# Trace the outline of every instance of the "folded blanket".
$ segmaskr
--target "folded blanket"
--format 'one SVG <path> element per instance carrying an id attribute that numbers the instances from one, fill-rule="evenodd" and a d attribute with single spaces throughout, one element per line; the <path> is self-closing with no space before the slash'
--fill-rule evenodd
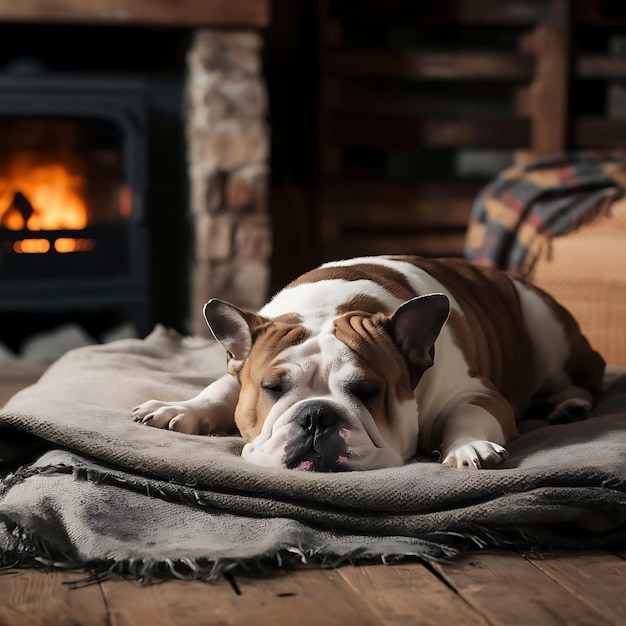
<path id="1" fill-rule="evenodd" d="M 402 467 L 362 472 L 320 474 L 254 466 L 240 458 L 241 438 L 192 436 L 143 426 L 128 419 L 133 406 L 148 398 L 186 399 L 223 372 L 225 361 L 222 348 L 209 340 L 184 338 L 159 326 L 145 340 L 133 339 L 71 351 L 50 367 L 39 382 L 15 395 L 0 413 L 0 459 L 13 469 L 0 482 L 0 564 L 20 567 L 51 566 L 130 575 L 146 580 L 171 576 L 210 579 L 233 567 L 250 569 L 307 562 L 333 566 L 348 562 L 389 561 L 402 558 L 435 559 L 486 546 L 515 546 L 527 549 L 616 547 L 626 542 L 626 370 L 612 382 L 591 419 L 538 429 L 510 443 L 510 460 L 496 469 L 471 472 L 443 468 L 431 459 L 420 458 Z"/>
<path id="2" fill-rule="evenodd" d="M 474 202 L 467 231 L 465 257 L 479 264 L 496 267 L 518 276 L 528 277 L 541 254 L 547 250 L 552 237 L 563 235 L 600 216 L 608 214 L 611 205 L 623 196 L 626 185 L 626 154 L 622 151 L 581 151 L 541 158 L 528 164 L 509 167 L 482 190 Z"/>

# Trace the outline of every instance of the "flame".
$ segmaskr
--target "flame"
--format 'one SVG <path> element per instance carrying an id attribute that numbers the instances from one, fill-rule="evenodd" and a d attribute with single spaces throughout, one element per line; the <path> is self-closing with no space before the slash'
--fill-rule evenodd
<path id="1" fill-rule="evenodd" d="M 33 239 L 28 239 L 17 241 L 13 244 L 13 250 L 19 254 L 40 254 L 47 253 L 50 249 L 50 242 L 45 239 L 39 239 L 31 238 Z"/>
<path id="2" fill-rule="evenodd" d="M 54 250 L 59 253 L 82 252 L 88 252 L 94 249 L 95 245 L 95 241 L 93 239 L 77 238 L 57 238 L 54 243 Z"/>
<path id="3" fill-rule="evenodd" d="M 7 169 L 6 176 L 0 178 L 0 221 L 3 226 L 11 230 L 20 230 L 27 229 L 32 231 L 65 229 L 76 230 L 84 229 L 88 222 L 88 213 L 83 193 L 85 178 L 76 172 L 81 170 L 68 159 L 42 161 L 39 155 L 25 152 L 14 155 Z M 16 194 L 21 194 L 25 199 L 21 205 L 17 207 Z"/>
<path id="4" fill-rule="evenodd" d="M 89 252 L 95 249 L 96 243 L 95 239 L 81 238 L 68 238 L 62 237 L 54 240 L 53 246 L 55 251 L 62 254 L 80 252 Z M 45 254 L 51 250 L 51 241 L 41 238 L 29 238 L 16 241 L 12 244 L 12 249 L 15 253 L 22 254 Z"/>

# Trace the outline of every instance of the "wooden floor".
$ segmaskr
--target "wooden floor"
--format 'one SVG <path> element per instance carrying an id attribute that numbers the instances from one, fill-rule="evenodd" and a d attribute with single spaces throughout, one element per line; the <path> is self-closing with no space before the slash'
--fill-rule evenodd
<path id="1" fill-rule="evenodd" d="M 301 626 L 438 625 L 534 625 L 600 626 L 606 624 L 626 626 L 626 551 L 620 552 L 555 553 L 534 559 L 511 551 L 486 551 L 473 553 L 462 558 L 430 565 L 411 563 L 396 565 L 345 566 L 335 570 L 309 569 L 275 572 L 262 578 L 235 577 L 212 584 L 186 581 L 173 581 L 144 587 L 133 581 L 105 580 L 85 585 L 85 576 L 80 573 L 0 570 L 0 626 L 100 625 L 105 626 L 191 626 L 212 625 Z M 0 406 L 20 388 L 32 382 L 42 369 L 0 367 Z"/>

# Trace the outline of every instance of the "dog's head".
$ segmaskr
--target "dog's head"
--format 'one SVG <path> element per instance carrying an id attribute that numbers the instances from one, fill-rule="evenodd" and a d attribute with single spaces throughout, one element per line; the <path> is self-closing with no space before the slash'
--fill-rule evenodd
<path id="1" fill-rule="evenodd" d="M 241 389 L 234 420 L 242 436 L 247 442 L 242 454 L 247 460 L 261 465 L 321 471 L 369 469 L 401 465 L 415 453 L 417 445 L 417 409 L 414 391 L 422 375 L 433 363 L 435 341 L 449 314 L 449 301 L 444 294 L 433 294 L 410 299 L 390 315 L 353 310 L 338 316 L 315 334 L 303 326 L 297 314 L 283 316 L 271 320 L 219 300 L 208 301 L 204 312 L 211 331 L 227 352 L 229 372 L 240 380 Z"/>

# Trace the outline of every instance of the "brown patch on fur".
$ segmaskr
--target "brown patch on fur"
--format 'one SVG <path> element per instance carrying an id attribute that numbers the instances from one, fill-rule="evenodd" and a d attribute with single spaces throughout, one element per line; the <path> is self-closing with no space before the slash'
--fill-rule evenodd
<path id="1" fill-rule="evenodd" d="M 448 324 L 453 338 L 464 354 L 471 376 L 478 376 L 491 382 L 495 388 L 512 406 L 517 416 L 524 410 L 533 391 L 532 387 L 533 347 L 525 326 L 518 294 L 509 276 L 499 270 L 476 266 L 462 259 L 426 259 L 418 257 L 397 257 L 422 268 L 451 292 L 463 312 L 463 316 L 453 309 Z"/>
<path id="2" fill-rule="evenodd" d="M 387 317 L 382 314 L 368 315 L 358 312 L 352 312 L 335 319 L 335 336 L 353 351 L 363 370 L 373 377 L 382 392 L 368 408 L 382 434 L 391 427 L 394 419 L 394 410 L 400 403 L 415 398 L 405 361 L 385 328 Z"/>
<path id="3" fill-rule="evenodd" d="M 349 281 L 368 280 L 380 285 L 393 295 L 404 301 L 410 299 L 416 295 L 406 278 L 401 273 L 383 265 L 363 263 L 355 265 L 320 268 L 308 272 L 287 285 L 286 289 L 304 284 L 326 280 L 344 280 Z"/>
<path id="4" fill-rule="evenodd" d="M 272 364 L 278 355 L 288 348 L 302 343 L 310 337 L 310 332 L 301 325 L 282 322 L 274 321 L 256 329 L 253 337 L 253 346 L 240 372 L 240 380 L 242 384 L 242 390 L 235 412 L 235 422 L 243 438 L 250 442 L 259 435 L 262 429 L 264 420 L 274 404 L 274 399 L 267 393 L 262 390 L 261 384 L 270 373 L 274 377 L 279 378 L 282 370 Z"/>
<path id="5" fill-rule="evenodd" d="M 300 315 L 296 313 L 286 313 L 273 318 L 272 318 L 274 322 L 278 322 L 286 324 L 297 325 L 302 323 L 302 319 Z"/>
<path id="6" fill-rule="evenodd" d="M 358 311 L 373 314 L 380 312 L 386 311 L 387 307 L 376 298 L 361 293 L 360 295 L 353 298 L 348 302 L 342 305 L 337 308 L 337 315 L 343 315 L 347 313 Z"/>
<path id="7" fill-rule="evenodd" d="M 512 406 L 519 420 L 532 393 L 531 376 L 533 364 L 533 347 L 524 322 L 518 293 L 510 277 L 497 269 L 477 266 L 462 259 L 425 259 L 418 257 L 395 257 L 401 260 L 409 261 L 429 273 L 452 293 L 463 311 L 464 317 L 453 312 L 448 323 L 455 339 L 470 366 L 470 374 L 480 376 L 492 382 L 495 387 Z M 571 314 L 548 294 L 526 281 L 526 286 L 534 290 L 546 303 L 563 326 L 570 348 L 570 357 L 564 365 L 566 372 L 574 384 L 586 389 L 597 399 L 601 389 L 605 361 L 590 346 Z"/>

